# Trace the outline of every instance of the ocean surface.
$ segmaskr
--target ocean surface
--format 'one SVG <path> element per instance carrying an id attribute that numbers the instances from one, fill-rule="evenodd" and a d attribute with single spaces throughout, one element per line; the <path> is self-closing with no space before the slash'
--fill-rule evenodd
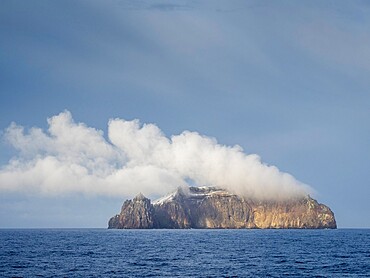
<path id="1" fill-rule="evenodd" d="M 96 229 L 1 229 L 0 234 L 0 277 L 7 277 L 370 277 L 370 229 L 306 230 L 118 230 Z"/>

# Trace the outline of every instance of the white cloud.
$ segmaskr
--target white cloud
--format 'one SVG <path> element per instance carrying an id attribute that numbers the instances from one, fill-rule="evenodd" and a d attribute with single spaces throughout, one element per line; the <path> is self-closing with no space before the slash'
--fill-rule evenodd
<path id="1" fill-rule="evenodd" d="M 108 141 L 104 137 L 102 131 L 89 127 L 82 123 L 74 123 L 70 112 L 66 111 L 48 119 L 49 128 L 46 132 L 37 128 L 31 128 L 27 134 L 24 128 L 13 123 L 5 132 L 5 137 L 19 152 L 11 161 L 0 170 L 0 190 L 7 191 L 34 192 L 44 194 L 60 194 L 77 192 L 81 193 L 122 196 L 131 196 L 141 192 L 150 196 L 164 194 L 180 186 L 186 186 L 189 179 L 199 185 L 212 185 L 222 187 L 246 196 L 269 199 L 290 197 L 306 194 L 310 191 L 309 187 L 301 183 L 289 174 L 280 172 L 276 167 L 265 165 L 257 154 L 246 155 L 239 146 L 222 146 L 214 139 L 189 131 L 167 138 L 155 124 L 140 124 L 139 120 L 127 121 L 118 118 L 110 120 L 108 126 Z"/>

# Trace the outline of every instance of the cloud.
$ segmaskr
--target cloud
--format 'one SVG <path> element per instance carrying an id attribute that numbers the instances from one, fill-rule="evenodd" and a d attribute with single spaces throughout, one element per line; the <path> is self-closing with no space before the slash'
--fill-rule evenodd
<path id="1" fill-rule="evenodd" d="M 117 196 L 131 196 L 141 192 L 150 196 L 158 196 L 169 192 L 180 186 L 187 186 L 189 182 L 200 186 L 209 185 L 221 187 L 242 195 L 260 199 L 275 199 L 288 198 L 307 194 L 311 189 L 288 174 L 280 171 L 275 167 L 262 163 L 260 157 L 254 154 L 246 155 L 240 146 L 225 146 L 217 143 L 216 139 L 201 135 L 196 132 L 185 131 L 167 138 L 155 124 L 140 124 L 139 120 L 127 121 L 120 119 L 111 119 L 108 124 L 108 140 L 104 137 L 103 132 L 74 121 L 69 111 L 65 111 L 48 119 L 48 131 L 32 127 L 27 133 L 23 127 L 12 123 L 4 133 L 5 138 L 19 153 L 0 169 L 0 191 L 32 192 L 39 194 L 54 195 L 70 193 L 78 193 Z"/>

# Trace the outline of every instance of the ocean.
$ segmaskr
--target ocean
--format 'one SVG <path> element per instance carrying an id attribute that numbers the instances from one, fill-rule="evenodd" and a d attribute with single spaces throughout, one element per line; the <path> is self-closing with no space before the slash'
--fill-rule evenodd
<path id="1" fill-rule="evenodd" d="M 96 229 L 0 229 L 0 277 L 7 277 L 370 277 L 370 229 L 304 230 L 118 230 Z"/>

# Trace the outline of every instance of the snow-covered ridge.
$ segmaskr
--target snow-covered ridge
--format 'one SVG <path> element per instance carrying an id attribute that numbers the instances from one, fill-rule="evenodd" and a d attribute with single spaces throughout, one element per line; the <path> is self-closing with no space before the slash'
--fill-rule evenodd
<path id="1" fill-rule="evenodd" d="M 175 198 L 181 194 L 182 194 L 189 198 L 197 198 L 197 199 L 210 197 L 216 195 L 229 196 L 234 195 L 230 193 L 223 189 L 218 188 L 214 187 L 202 186 L 203 187 L 198 187 L 180 188 L 180 187 L 175 191 L 171 193 L 152 202 L 153 205 L 161 205 L 165 203 L 170 202 L 175 199 Z"/>
<path id="2" fill-rule="evenodd" d="M 178 190 L 175 191 L 165 196 L 161 197 L 158 199 L 153 201 L 152 204 L 155 205 L 161 205 L 168 202 L 172 201 L 178 193 Z"/>

